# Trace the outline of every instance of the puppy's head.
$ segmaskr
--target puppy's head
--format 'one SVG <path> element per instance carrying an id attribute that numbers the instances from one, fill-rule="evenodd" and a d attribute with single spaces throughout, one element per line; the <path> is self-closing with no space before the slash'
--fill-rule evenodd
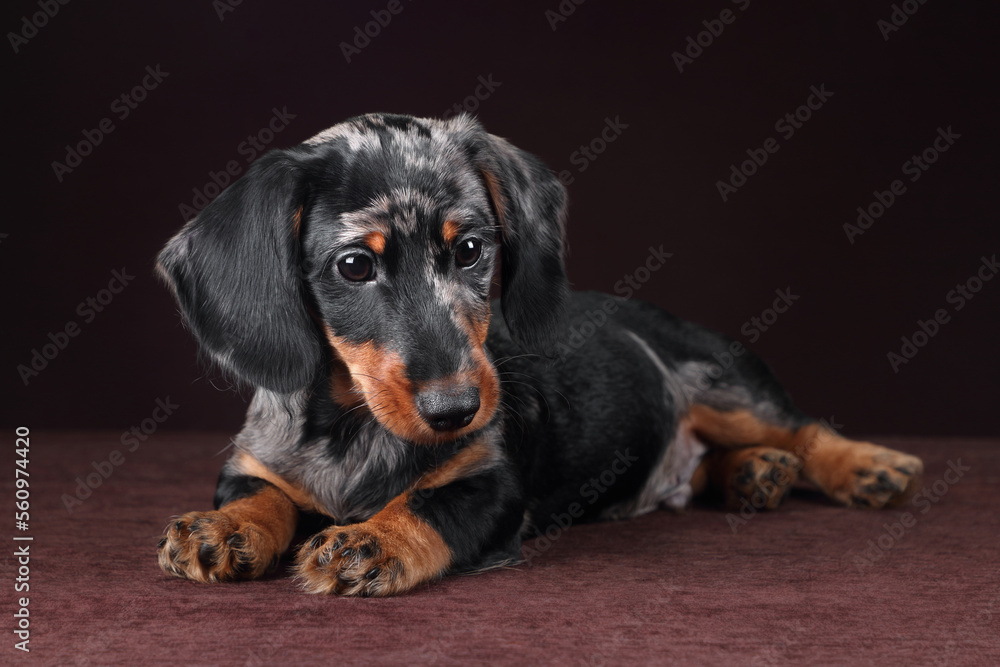
<path id="1" fill-rule="evenodd" d="M 295 148 L 266 154 L 171 240 L 158 261 L 203 349 L 228 372 L 255 386 L 286 393 L 314 386 L 325 375 L 331 379 L 333 398 L 346 407 L 363 406 L 396 435 L 419 443 L 446 440 L 479 429 L 491 420 L 499 403 L 498 377 L 484 349 L 490 313 L 489 289 L 497 260 L 502 266 L 502 311 L 512 334 L 528 349 L 541 347 L 557 320 L 567 287 L 563 258 L 564 189 L 542 162 L 484 131 L 476 121 L 464 115 L 444 121 L 372 113 L 334 126 Z"/>

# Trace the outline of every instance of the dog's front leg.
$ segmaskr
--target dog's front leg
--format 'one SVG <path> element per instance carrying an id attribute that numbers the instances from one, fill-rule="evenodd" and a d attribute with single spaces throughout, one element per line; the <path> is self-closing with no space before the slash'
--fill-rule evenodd
<path id="1" fill-rule="evenodd" d="M 297 556 L 297 575 L 308 592 L 364 596 L 384 596 L 402 593 L 448 572 L 493 567 L 519 558 L 519 532 L 523 516 L 523 505 L 518 484 L 508 464 L 494 447 L 483 442 L 476 442 L 463 449 L 437 469 L 424 476 L 408 490 L 395 498 L 369 520 L 351 525 L 329 527 L 304 543 Z"/>
<path id="2" fill-rule="evenodd" d="M 283 491 L 262 479 L 243 476 L 238 480 L 246 494 L 221 505 L 218 511 L 188 513 L 171 522 L 159 546 L 159 565 L 168 574 L 204 582 L 213 582 L 257 578 L 275 567 L 283 553 L 289 548 L 298 520 L 298 509 Z"/>

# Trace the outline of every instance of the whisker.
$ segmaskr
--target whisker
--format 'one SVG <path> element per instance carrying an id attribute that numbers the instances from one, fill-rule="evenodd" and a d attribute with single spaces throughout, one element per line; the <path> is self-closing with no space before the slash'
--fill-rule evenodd
<path id="1" fill-rule="evenodd" d="M 509 379 L 503 380 L 510 383 L 523 385 L 528 387 L 534 390 L 539 396 L 545 405 L 548 412 L 551 413 L 551 409 L 544 394 L 536 387 L 528 383 Z M 564 400 L 566 398 L 563 396 Z"/>
<path id="2" fill-rule="evenodd" d="M 502 358 L 493 362 L 494 367 L 498 368 L 502 365 L 512 360 L 523 358 L 532 357 L 540 357 L 543 355 L 527 353 L 526 354 L 514 355 Z"/>
<path id="3" fill-rule="evenodd" d="M 505 415 L 510 415 L 513 417 L 520 427 L 521 432 L 524 433 L 527 425 L 523 417 L 518 410 L 505 401 L 501 399 L 500 402 L 501 407 L 506 408 Z"/>
<path id="4" fill-rule="evenodd" d="M 534 380 L 540 383 L 542 382 L 540 379 L 529 374 L 512 371 L 503 371 L 498 374 L 502 376 L 511 374 L 524 376 Z M 572 404 L 564 394 L 554 387 L 548 387 L 563 399 L 568 407 Z M 531 386 L 540 396 L 542 392 L 532 385 L 528 384 L 528 386 Z M 518 382 L 514 380 L 506 380 L 510 382 Z M 523 382 L 519 384 L 527 384 Z"/>

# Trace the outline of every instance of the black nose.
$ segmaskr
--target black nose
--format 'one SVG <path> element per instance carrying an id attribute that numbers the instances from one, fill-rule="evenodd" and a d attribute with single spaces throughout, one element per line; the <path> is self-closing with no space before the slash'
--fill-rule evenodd
<path id="1" fill-rule="evenodd" d="M 480 406 L 479 393 L 478 389 L 473 387 L 452 392 L 436 390 L 422 392 L 416 396 L 416 406 L 421 417 L 436 431 L 445 431 L 459 429 L 471 423 Z"/>

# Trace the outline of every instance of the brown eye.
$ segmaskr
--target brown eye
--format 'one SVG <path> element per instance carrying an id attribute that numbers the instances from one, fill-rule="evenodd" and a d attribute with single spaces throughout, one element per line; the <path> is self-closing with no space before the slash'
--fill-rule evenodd
<path id="1" fill-rule="evenodd" d="M 480 259 L 482 252 L 482 242 L 478 239 L 468 239 L 461 242 L 458 246 L 455 256 L 456 264 L 461 268 L 467 268 L 473 266 Z"/>
<path id="2" fill-rule="evenodd" d="M 337 265 L 340 272 L 345 278 L 351 281 L 358 282 L 372 280 L 374 277 L 374 265 L 371 259 L 367 256 L 363 254 L 353 254 L 345 257 L 339 261 Z"/>

